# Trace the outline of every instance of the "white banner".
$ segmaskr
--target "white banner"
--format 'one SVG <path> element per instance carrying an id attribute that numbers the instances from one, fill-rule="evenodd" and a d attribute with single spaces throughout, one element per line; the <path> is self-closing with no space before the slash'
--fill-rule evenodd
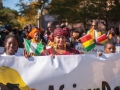
<path id="1" fill-rule="evenodd" d="M 96 45 L 95 48 L 90 51 L 87 52 L 84 48 L 82 44 L 81 43 L 77 43 L 76 41 L 75 46 L 75 47 L 78 51 L 83 52 L 86 54 L 95 54 L 100 51 L 100 52 L 104 52 L 104 46 L 102 45 Z M 18 48 L 17 54 L 18 53 L 22 55 L 23 55 L 23 48 Z M 116 46 L 116 53 L 120 53 L 120 46 Z M 4 49 L 4 47 L 0 47 L 0 53 L 3 53 Z"/>
<path id="2" fill-rule="evenodd" d="M 98 52 L 104 52 L 104 45 L 96 45 L 92 50 L 87 52 L 84 48 L 82 44 L 77 42 L 75 42 L 75 47 L 78 51 L 83 52 L 86 54 L 96 54 Z M 116 46 L 116 53 L 120 53 L 120 46 Z"/>
<path id="3" fill-rule="evenodd" d="M 75 55 L 55 56 L 55 58 L 53 59 L 49 56 L 38 56 L 27 59 L 23 57 L 15 57 L 17 56 L 11 57 L 4 57 L 0 56 L 0 82 L 2 82 L 5 86 L 7 83 L 11 85 L 14 84 L 16 84 L 20 85 L 17 87 L 21 89 L 19 90 L 95 90 L 93 89 L 101 90 L 105 90 L 104 87 L 106 86 L 107 90 L 115 90 L 113 89 L 117 86 L 120 86 L 120 54 L 117 54 L 103 55 L 103 57 L 96 57 L 96 54 L 85 54 L 81 55 Z"/>
<path id="4" fill-rule="evenodd" d="M 22 55 L 23 55 L 23 48 L 18 48 L 17 54 L 18 53 Z M 0 47 L 0 53 L 3 53 L 4 51 L 4 47 Z"/>

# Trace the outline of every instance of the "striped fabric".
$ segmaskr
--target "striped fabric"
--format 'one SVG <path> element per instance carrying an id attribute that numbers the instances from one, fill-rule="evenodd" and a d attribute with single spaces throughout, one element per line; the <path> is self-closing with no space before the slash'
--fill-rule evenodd
<path id="1" fill-rule="evenodd" d="M 107 34 L 104 34 L 102 35 L 96 39 L 97 43 L 102 44 L 103 44 L 108 41 L 108 39 L 106 35 Z"/>
<path id="2" fill-rule="evenodd" d="M 41 55 L 39 54 L 43 51 L 44 47 L 44 46 L 41 41 L 39 44 L 35 43 L 32 42 L 26 39 L 24 39 L 24 42 L 27 53 L 28 52 L 34 53 L 36 55 Z"/>
<path id="3" fill-rule="evenodd" d="M 80 40 L 82 43 L 82 44 L 86 51 L 89 51 L 95 47 L 94 41 L 93 40 L 90 34 L 86 35 L 80 38 Z"/>

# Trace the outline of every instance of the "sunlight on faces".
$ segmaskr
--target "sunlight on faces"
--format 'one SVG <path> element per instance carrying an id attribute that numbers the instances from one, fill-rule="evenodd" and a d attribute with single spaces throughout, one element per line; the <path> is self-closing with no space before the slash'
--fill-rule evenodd
<path id="1" fill-rule="evenodd" d="M 34 35 L 34 40 L 36 41 L 40 41 L 40 33 L 38 32 L 37 31 Z"/>
<path id="2" fill-rule="evenodd" d="M 6 53 L 9 55 L 14 55 L 15 54 L 17 49 L 18 49 L 18 41 L 14 38 L 12 37 L 8 39 L 7 40 L 5 44 Z"/>
<path id="3" fill-rule="evenodd" d="M 95 29 L 97 28 L 97 25 L 92 25 L 92 28 Z"/>
<path id="4" fill-rule="evenodd" d="M 64 45 L 66 42 L 66 37 L 62 35 L 60 36 L 58 36 L 54 37 L 54 41 L 56 45 L 60 46 L 64 46 Z"/>
<path id="5" fill-rule="evenodd" d="M 111 44 L 107 44 L 107 45 L 104 49 L 104 51 L 106 54 L 115 53 L 116 50 L 115 45 Z"/>
<path id="6" fill-rule="evenodd" d="M 75 32 L 73 32 L 73 36 L 74 38 L 78 38 L 79 37 L 79 33 Z"/>
<path id="7" fill-rule="evenodd" d="M 96 22 L 93 22 L 92 25 L 92 29 L 97 29 L 98 26 Z"/>

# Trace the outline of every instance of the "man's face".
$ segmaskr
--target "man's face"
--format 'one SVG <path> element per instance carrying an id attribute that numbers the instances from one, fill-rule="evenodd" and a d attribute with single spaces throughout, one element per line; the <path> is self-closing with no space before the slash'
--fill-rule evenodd
<path id="1" fill-rule="evenodd" d="M 53 32 L 54 31 L 56 27 L 54 25 L 50 27 L 47 29 L 51 32 Z"/>
<path id="2" fill-rule="evenodd" d="M 96 24 L 92 24 L 92 27 L 93 29 L 97 29 L 97 25 Z"/>

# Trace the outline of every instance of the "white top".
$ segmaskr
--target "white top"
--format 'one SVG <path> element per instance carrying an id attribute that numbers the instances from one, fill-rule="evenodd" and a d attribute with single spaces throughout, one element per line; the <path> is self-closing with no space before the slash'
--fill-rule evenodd
<path id="1" fill-rule="evenodd" d="M 2 53 L 4 54 L 1 54 L 1 56 L 23 56 L 21 54 L 17 53 L 16 53 L 13 55 L 7 55 L 6 53 Z"/>

